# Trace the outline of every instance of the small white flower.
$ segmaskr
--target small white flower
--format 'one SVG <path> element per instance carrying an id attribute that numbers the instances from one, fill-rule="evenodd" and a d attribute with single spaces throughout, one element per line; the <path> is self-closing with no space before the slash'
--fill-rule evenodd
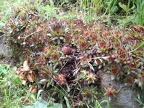
<path id="1" fill-rule="evenodd" d="M 69 27 L 68 29 L 67 27 L 65 30 L 65 33 L 69 33 L 70 31 Z"/>
<path id="2" fill-rule="evenodd" d="M 22 37 L 18 36 L 18 40 L 19 39 Z"/>
<path id="3" fill-rule="evenodd" d="M 26 45 L 26 42 L 21 43 L 24 45 Z"/>

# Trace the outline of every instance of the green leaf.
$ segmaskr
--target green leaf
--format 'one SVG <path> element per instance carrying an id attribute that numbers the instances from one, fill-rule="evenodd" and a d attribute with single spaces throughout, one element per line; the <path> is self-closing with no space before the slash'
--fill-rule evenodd
<path id="1" fill-rule="evenodd" d="M 65 97 L 64 98 L 66 102 L 67 108 L 70 108 L 70 104 L 68 99 L 69 98 Z"/>
<path id="2" fill-rule="evenodd" d="M 140 44 L 136 49 L 138 49 L 144 46 L 144 41 L 141 43 Z"/>
<path id="3" fill-rule="evenodd" d="M 54 104 L 51 104 L 47 107 L 50 108 L 63 108 L 62 104 L 56 103 L 52 103 Z"/>
<path id="4" fill-rule="evenodd" d="M 38 100 L 40 101 L 36 101 L 33 106 L 25 106 L 22 108 L 47 108 L 48 104 L 47 102 L 43 100 Z M 55 108 L 56 108 L 56 107 L 55 106 Z"/>
<path id="5" fill-rule="evenodd" d="M 67 92 L 70 92 L 70 88 L 68 84 L 66 82 Z"/>
<path id="6" fill-rule="evenodd" d="M 43 90 L 39 90 L 37 94 L 37 101 L 39 99 L 40 95 Z"/>
<path id="7" fill-rule="evenodd" d="M 95 5 L 96 4 L 100 2 L 99 0 L 94 0 Z"/>
<path id="8" fill-rule="evenodd" d="M 46 101 L 42 100 L 41 101 L 37 101 L 34 105 L 33 108 L 47 108 L 48 104 Z"/>
<path id="9" fill-rule="evenodd" d="M 90 68 L 90 69 L 94 71 L 95 70 L 93 66 L 88 62 L 88 64 Z"/>
<path id="10" fill-rule="evenodd" d="M 144 46 L 144 42 L 142 42 L 133 50 L 129 52 L 133 52 Z"/>
<path id="11" fill-rule="evenodd" d="M 130 11 L 129 10 L 126 5 L 125 5 L 120 2 L 118 3 L 121 8 L 126 12 Z"/>
<path id="12" fill-rule="evenodd" d="M 22 108 L 33 108 L 33 106 L 25 106 Z"/>
<path id="13" fill-rule="evenodd" d="M 25 106 L 22 108 L 33 108 L 33 106 Z"/>
<path id="14" fill-rule="evenodd" d="M 99 100 L 96 100 L 95 103 L 96 108 L 102 108 L 101 104 L 97 101 Z"/>

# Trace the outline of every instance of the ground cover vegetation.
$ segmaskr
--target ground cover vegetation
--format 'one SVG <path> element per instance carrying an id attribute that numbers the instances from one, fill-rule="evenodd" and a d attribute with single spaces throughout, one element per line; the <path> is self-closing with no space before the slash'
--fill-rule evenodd
<path id="1" fill-rule="evenodd" d="M 140 89 L 144 89 L 144 69 L 143 65 L 144 61 L 144 56 L 143 52 L 144 40 L 144 2 L 141 0 L 80 0 L 76 1 L 72 0 L 62 0 L 58 1 L 48 0 L 9 0 L 4 2 L 0 2 L 1 6 L 0 15 L 1 15 L 0 30 L 1 35 L 3 38 L 3 42 L 7 43 L 9 50 L 10 48 L 11 55 L 16 61 L 16 68 L 12 69 L 7 65 L 0 65 L 1 73 L 0 72 L 1 87 L 0 92 L 2 100 L 2 107 L 13 108 L 23 107 L 26 108 L 63 108 L 102 108 L 101 103 L 107 103 L 107 107 L 110 107 L 107 99 L 100 102 L 96 99 L 101 96 L 105 96 L 110 98 L 116 95 L 118 91 L 112 84 L 108 87 L 103 87 L 101 84 L 101 73 L 107 73 L 111 74 L 112 80 L 127 84 L 129 86 L 135 87 Z M 140 95 L 137 100 L 143 105 Z"/>

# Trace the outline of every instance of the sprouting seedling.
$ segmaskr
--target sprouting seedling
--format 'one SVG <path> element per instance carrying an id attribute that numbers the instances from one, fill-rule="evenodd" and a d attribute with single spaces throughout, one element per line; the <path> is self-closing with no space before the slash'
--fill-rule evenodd
<path id="1" fill-rule="evenodd" d="M 107 87 L 106 89 L 105 87 L 105 91 L 104 95 L 112 97 L 112 96 L 116 96 L 114 95 L 118 92 L 117 91 L 115 88 L 111 87 Z"/>

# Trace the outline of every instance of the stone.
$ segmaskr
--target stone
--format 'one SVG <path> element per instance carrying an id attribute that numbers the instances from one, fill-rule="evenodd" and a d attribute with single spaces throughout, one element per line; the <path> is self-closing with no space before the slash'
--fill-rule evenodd
<path id="1" fill-rule="evenodd" d="M 117 92 L 116 96 L 112 97 L 110 101 L 109 100 L 110 106 L 110 108 L 142 108 L 142 106 L 140 106 L 140 105 L 136 100 L 138 93 L 137 94 L 136 90 L 129 86 L 125 86 L 125 85 L 117 81 L 113 80 L 111 80 L 111 75 L 107 73 L 101 73 L 100 78 L 101 76 L 101 84 L 102 88 L 112 86 L 118 90 L 118 94 Z M 107 108 L 107 105 L 106 104 L 102 104 L 102 108 Z M 103 97 L 98 100 L 100 101 L 107 99 L 105 98 L 107 97 Z"/>
<path id="2" fill-rule="evenodd" d="M 132 88 L 126 86 L 122 88 L 116 96 L 116 97 L 111 100 L 110 104 L 111 108 L 141 108 L 141 107 L 137 101 L 136 102 L 137 94 Z"/>
<path id="3" fill-rule="evenodd" d="M 7 45 L 2 42 L 2 40 L 4 39 L 0 38 L 0 64 L 11 64 L 9 65 L 14 66 L 15 62 L 15 60 L 13 59 L 11 54 L 9 50 L 8 49 Z"/>
<path id="4" fill-rule="evenodd" d="M 0 59 L 5 58 L 10 56 L 10 53 L 8 49 L 7 48 L 6 43 L 5 45 L 2 41 L 2 38 L 0 38 Z"/>

